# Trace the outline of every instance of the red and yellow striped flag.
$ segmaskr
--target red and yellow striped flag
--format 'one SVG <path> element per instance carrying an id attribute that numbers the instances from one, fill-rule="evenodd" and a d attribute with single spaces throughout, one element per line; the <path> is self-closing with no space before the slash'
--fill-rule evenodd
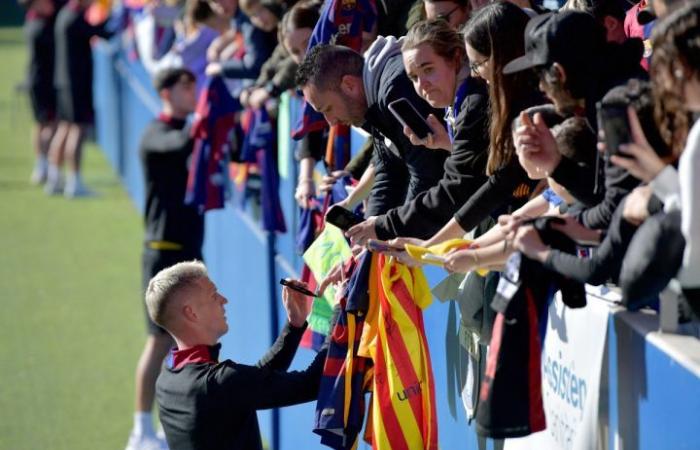
<path id="1" fill-rule="evenodd" d="M 408 267 L 380 254 L 376 269 L 373 273 L 377 284 L 376 294 L 378 307 L 376 346 L 370 347 L 375 366 L 373 386 L 373 398 L 371 411 L 373 436 L 372 447 L 378 450 L 428 449 L 437 450 L 438 435 L 434 383 L 428 345 L 425 334 L 422 311 L 432 302 L 430 289 L 421 269 Z"/>

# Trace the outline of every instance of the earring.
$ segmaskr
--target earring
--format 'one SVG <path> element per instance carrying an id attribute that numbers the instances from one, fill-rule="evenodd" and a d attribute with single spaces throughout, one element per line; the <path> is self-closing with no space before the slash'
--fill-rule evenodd
<path id="1" fill-rule="evenodd" d="M 685 74 L 682 68 L 678 68 L 673 71 L 673 74 L 676 79 L 681 80 L 685 78 Z"/>

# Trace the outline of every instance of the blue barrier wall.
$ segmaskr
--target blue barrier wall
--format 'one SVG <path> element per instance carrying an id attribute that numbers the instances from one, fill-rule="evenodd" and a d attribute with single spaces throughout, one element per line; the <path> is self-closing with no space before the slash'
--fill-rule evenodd
<path id="1" fill-rule="evenodd" d="M 700 347 L 696 339 L 681 336 L 664 336 L 655 331 L 658 327 L 655 316 L 616 310 L 610 315 L 601 408 L 608 448 L 641 449 L 661 449 L 700 448 L 700 441 L 695 432 L 700 424 Z M 222 357 L 252 364 L 266 351 L 284 320 L 284 312 L 278 297 L 277 278 L 296 275 L 302 261 L 293 248 L 297 218 L 293 196 L 297 174 L 288 133 L 288 123 L 280 122 L 280 195 L 289 232 L 275 237 L 263 232 L 251 216 L 229 205 L 225 209 L 207 213 L 204 255 L 212 278 L 229 301 L 226 309 L 231 331 L 223 338 Z M 98 142 L 139 209 L 143 206 L 143 181 L 138 155 L 138 144 L 142 131 L 158 110 L 158 101 L 147 75 L 139 63 L 129 61 L 102 43 L 95 53 L 95 100 Z M 436 302 L 424 313 L 435 378 L 440 447 L 446 449 L 490 449 L 500 447 L 490 440 L 478 442 L 473 427 L 467 424 L 460 398 L 455 398 L 454 417 L 448 407 L 445 350 L 448 304 Z M 317 436 L 311 433 L 314 403 L 258 413 L 265 442 L 277 449 L 320 448 Z M 301 348 L 291 368 L 303 368 L 313 359 L 313 352 Z M 439 281 L 442 272 L 436 269 L 426 269 L 431 285 Z M 281 108 L 289 108 L 292 124 L 298 109 L 284 103 Z M 363 138 L 355 133 L 353 147 Z"/>

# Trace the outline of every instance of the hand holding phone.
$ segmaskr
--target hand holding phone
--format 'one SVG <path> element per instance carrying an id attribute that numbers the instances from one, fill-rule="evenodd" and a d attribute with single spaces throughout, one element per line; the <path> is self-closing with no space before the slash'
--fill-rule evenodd
<path id="1" fill-rule="evenodd" d="M 401 98 L 390 103 L 388 107 L 391 112 L 402 125 L 411 129 L 416 136 L 420 139 L 426 139 L 433 131 L 427 122 L 410 102 L 405 98 Z"/>
<path id="2" fill-rule="evenodd" d="M 628 115 L 633 141 L 627 144 L 621 146 L 619 155 L 612 155 L 609 160 L 614 164 L 625 169 L 638 179 L 648 183 L 659 175 L 659 174 L 666 166 L 666 162 L 660 158 L 656 151 L 652 148 L 647 139 L 640 123 L 637 113 L 634 109 L 629 108 Z"/>
<path id="3" fill-rule="evenodd" d="M 334 205 L 328 209 L 325 218 L 326 222 L 330 223 L 344 231 L 348 231 L 352 227 L 364 221 L 364 217 L 354 213 L 351 211 L 338 205 Z"/>
<path id="4" fill-rule="evenodd" d="M 623 157 L 630 157 L 620 152 L 620 146 L 632 142 L 632 138 L 630 125 L 628 117 L 627 105 L 615 103 L 597 103 L 597 116 L 599 129 L 603 131 L 605 139 L 606 152 L 607 156 L 617 155 Z"/>

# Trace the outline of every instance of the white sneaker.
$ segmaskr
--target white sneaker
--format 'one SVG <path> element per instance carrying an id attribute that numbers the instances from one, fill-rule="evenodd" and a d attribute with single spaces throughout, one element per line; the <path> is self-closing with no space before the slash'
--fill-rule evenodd
<path id="1" fill-rule="evenodd" d="M 132 433 L 129 438 L 127 446 L 125 450 L 168 450 L 167 443 L 163 440 L 155 436 L 137 435 Z"/>
<path id="2" fill-rule="evenodd" d="M 58 195 L 64 192 L 64 182 L 61 176 L 54 178 L 48 177 L 45 183 L 44 188 L 44 192 L 48 195 Z"/>
<path id="3" fill-rule="evenodd" d="M 95 195 L 92 191 L 85 186 L 79 178 L 72 178 L 67 181 L 65 185 L 63 192 L 64 196 L 68 198 L 89 197 Z"/>
<path id="4" fill-rule="evenodd" d="M 45 165 L 36 164 L 31 174 L 30 179 L 30 184 L 37 186 L 44 184 L 46 182 L 48 173 L 48 167 Z"/>

